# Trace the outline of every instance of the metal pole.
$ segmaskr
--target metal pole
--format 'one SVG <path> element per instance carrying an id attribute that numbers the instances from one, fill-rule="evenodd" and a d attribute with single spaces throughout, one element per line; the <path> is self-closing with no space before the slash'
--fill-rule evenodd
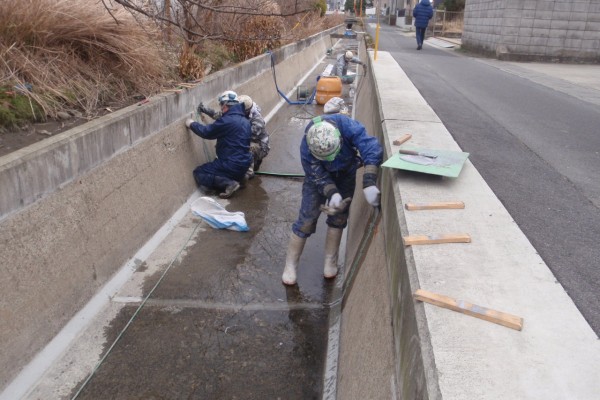
<path id="1" fill-rule="evenodd" d="M 380 22 L 380 5 L 378 0 L 376 9 L 377 19 L 377 24 L 376 31 L 375 44 L 374 57 L 374 61 L 378 60 L 377 59 L 378 43 L 379 38 Z"/>

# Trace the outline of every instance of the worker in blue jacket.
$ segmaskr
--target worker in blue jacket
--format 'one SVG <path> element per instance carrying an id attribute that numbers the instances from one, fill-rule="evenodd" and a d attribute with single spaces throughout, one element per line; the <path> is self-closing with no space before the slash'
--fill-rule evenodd
<path id="1" fill-rule="evenodd" d="M 379 166 L 382 162 L 383 150 L 377 139 L 369 135 L 362 124 L 343 114 L 328 114 L 313 119 L 307 126 L 300 147 L 301 161 L 305 174 L 302 190 L 302 198 L 298 219 L 293 223 L 282 280 L 285 285 L 295 285 L 297 266 L 307 238 L 315 232 L 318 218 L 322 210 L 327 214 L 326 222 L 328 226 L 325 249 L 324 278 L 334 278 L 337 274 L 338 250 L 343 230 L 346 226 L 349 213 L 349 205 L 355 189 L 356 170 L 364 164 L 363 185 L 364 196 L 370 205 L 379 207 L 380 192 L 376 185 Z"/>
<path id="2" fill-rule="evenodd" d="M 416 40 L 418 45 L 417 50 L 421 50 L 425 36 L 426 31 L 429 21 L 433 15 L 433 9 L 430 0 L 421 0 L 415 7 L 413 11 L 413 16 L 415 20 L 414 24 L 416 29 Z"/>
<path id="3" fill-rule="evenodd" d="M 216 159 L 196 167 L 193 172 L 194 179 L 203 191 L 215 189 L 220 191 L 220 198 L 228 198 L 240 188 L 240 184 L 252 162 L 252 155 L 250 151 L 250 142 L 252 134 L 250 122 L 245 116 L 244 105 L 240 103 L 237 94 L 232 91 L 227 91 L 219 96 L 218 101 L 221 107 L 222 115 L 213 124 L 203 125 L 189 118 L 185 122 L 185 126 L 204 139 L 216 140 Z"/>

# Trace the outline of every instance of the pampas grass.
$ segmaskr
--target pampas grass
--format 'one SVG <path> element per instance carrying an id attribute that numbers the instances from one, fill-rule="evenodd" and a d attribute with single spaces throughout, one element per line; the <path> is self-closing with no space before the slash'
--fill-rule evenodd
<path id="1" fill-rule="evenodd" d="M 135 95 L 151 96 L 168 87 L 174 87 L 179 80 L 197 81 L 207 74 L 236 62 L 240 62 L 264 52 L 308 36 L 343 22 L 343 15 L 320 18 L 318 10 L 308 7 L 306 12 L 286 17 L 280 15 L 283 9 L 288 13 L 300 7 L 295 0 L 207 0 L 204 4 L 211 8 L 193 7 L 196 26 L 189 26 L 192 20 L 182 21 L 180 14 L 173 15 L 174 25 L 165 25 L 164 21 L 154 20 L 112 2 L 81 0 L 0 0 L 0 91 L 16 87 L 32 87 L 31 92 L 25 92 L 30 102 L 34 120 L 55 119 L 59 112 L 72 109 L 82 111 L 90 118 L 103 107 L 131 104 Z M 202 35 L 188 37 L 182 26 Z M 247 10 L 260 10 L 262 15 L 248 15 Z M 170 35 L 176 28 L 180 28 L 179 35 Z M 157 15 L 158 9 L 147 15 Z M 230 10 L 226 14 L 216 10 Z"/>
<path id="2" fill-rule="evenodd" d="M 29 95 L 44 111 L 44 116 L 55 117 L 57 112 L 66 108 L 77 108 L 91 115 L 98 106 L 106 103 L 124 101 L 134 93 L 148 95 L 157 92 L 170 77 L 167 54 L 157 45 L 158 33 L 149 25 L 135 20 L 129 12 L 117 8 L 108 12 L 101 3 L 78 0 L 1 0 L 0 8 L 0 87 L 29 83 L 33 88 Z"/>

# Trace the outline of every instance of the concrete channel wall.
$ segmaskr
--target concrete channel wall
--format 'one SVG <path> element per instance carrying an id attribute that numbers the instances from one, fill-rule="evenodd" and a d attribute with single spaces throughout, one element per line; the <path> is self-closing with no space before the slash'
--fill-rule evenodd
<path id="1" fill-rule="evenodd" d="M 600 363 L 600 350 L 597 337 L 560 284 L 473 165 L 467 160 L 459 176 L 451 178 L 386 168 L 381 170 L 382 220 L 372 243 L 384 242 L 386 275 L 369 263 L 383 267 L 369 250 L 372 261 L 364 263 L 365 273 L 359 276 L 349 297 L 362 314 L 351 316 L 344 309 L 340 359 L 344 360 L 344 350 L 364 354 L 356 358 L 365 363 L 346 378 L 354 389 L 344 399 L 376 398 L 425 399 L 595 399 L 600 391 L 596 368 Z M 370 51 L 369 75 L 359 95 L 360 111 L 355 116 L 382 140 L 386 160 L 399 149 L 392 142 L 408 133 L 413 136 L 405 145 L 430 149 L 462 151 L 447 129 L 391 55 L 380 51 L 376 60 Z M 524 320 L 521 331 L 414 300 L 413 295 L 418 288 L 456 299 L 458 304 L 474 303 L 482 313 L 485 307 L 514 315 Z M 368 386 L 371 370 L 384 372 L 389 360 L 385 353 L 387 346 L 373 344 L 387 333 L 369 313 L 385 313 L 388 307 L 391 311 L 394 377 L 380 380 L 380 396 L 355 395 L 364 386 Z M 404 246 L 403 237 L 409 235 L 435 236 L 468 233 L 472 242 Z M 465 209 L 407 211 L 405 204 L 464 201 Z M 356 235 L 364 231 L 364 218 L 369 212 L 363 201 L 362 208 L 353 211 L 348 242 L 357 243 Z M 352 343 L 343 342 L 352 329 L 364 333 Z M 372 306 L 372 297 L 390 300 L 390 305 Z M 389 391 L 381 390 L 386 383 L 392 387 Z M 344 384 L 340 384 L 339 392 L 345 390 Z M 375 357 L 368 356 L 374 347 Z"/>
<path id="2" fill-rule="evenodd" d="M 0 344 L 0 388 L 5 386 L 19 371 L 88 301 L 108 280 L 172 215 L 196 189 L 191 170 L 214 154 L 214 147 L 205 147 L 184 128 L 183 121 L 201 100 L 214 108 L 217 95 L 225 89 L 233 89 L 240 93 L 250 93 L 263 108 L 265 115 L 278 104 L 271 66 L 271 55 L 265 54 L 234 67 L 212 74 L 196 87 L 182 92 L 154 96 L 146 105 L 129 107 L 0 158 L 0 294 Z M 339 31 L 338 27 L 273 52 L 278 86 L 283 93 L 288 93 L 318 61 L 332 44 L 330 33 Z"/>

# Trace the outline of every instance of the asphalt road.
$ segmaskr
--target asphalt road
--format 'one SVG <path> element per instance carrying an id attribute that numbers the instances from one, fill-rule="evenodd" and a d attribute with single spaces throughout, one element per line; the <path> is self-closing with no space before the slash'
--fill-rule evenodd
<path id="1" fill-rule="evenodd" d="M 597 100 L 599 91 L 592 85 L 574 85 L 558 76 L 550 77 L 532 69 L 531 64 L 502 63 L 496 60 L 472 57 L 460 52 L 426 44 L 421 51 L 417 51 L 414 35 L 383 24 L 380 28 L 378 50 L 390 52 L 428 103 L 435 111 L 463 150 L 470 153 L 470 159 L 550 268 L 596 333 L 600 333 L 600 181 L 600 108 Z M 591 66 L 574 66 L 570 70 L 573 75 L 582 73 L 581 69 Z M 375 35 L 372 24 L 368 29 L 373 39 Z"/>

